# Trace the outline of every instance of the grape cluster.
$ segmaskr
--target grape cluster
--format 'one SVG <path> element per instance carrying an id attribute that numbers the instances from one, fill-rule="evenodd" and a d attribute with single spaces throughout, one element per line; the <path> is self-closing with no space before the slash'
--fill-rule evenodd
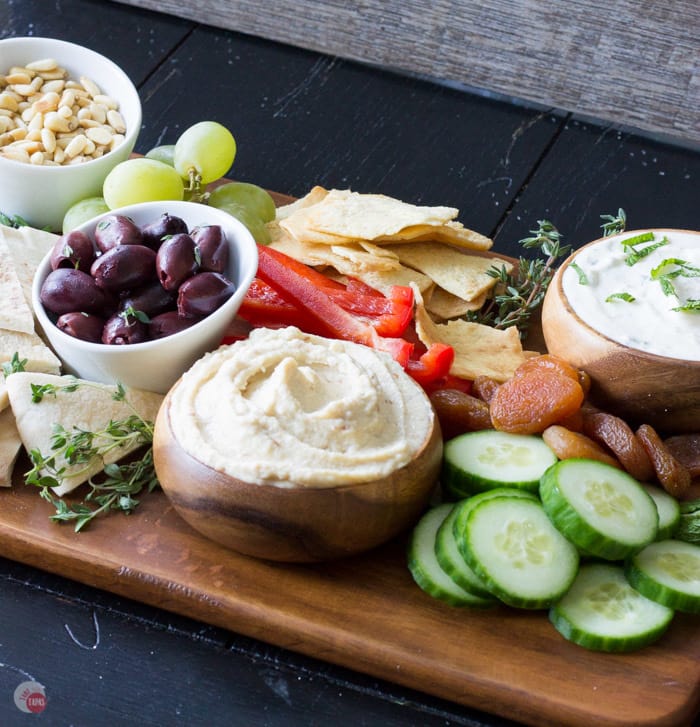
<path id="1" fill-rule="evenodd" d="M 235 285 L 223 275 L 228 265 L 229 247 L 223 229 L 219 225 L 200 226 L 189 231 L 185 222 L 179 217 L 165 213 L 153 222 L 140 227 L 123 215 L 109 215 L 98 223 L 92 240 L 83 232 L 74 229 L 57 240 L 51 254 L 51 271 L 43 283 L 40 295 L 43 306 L 54 318 L 58 328 L 77 338 L 96 343 L 123 345 L 161 338 L 188 328 L 219 308 L 235 291 Z"/>
<path id="2" fill-rule="evenodd" d="M 203 121 L 195 124 L 184 131 L 173 145 L 162 145 L 149 150 L 144 157 L 129 159 L 115 166 L 104 181 L 102 197 L 94 197 L 79 201 L 68 210 L 63 221 L 63 232 L 67 233 L 94 217 L 107 211 L 141 202 L 185 199 L 205 203 L 226 211 L 245 225 L 258 243 L 267 244 L 270 240 L 266 224 L 275 218 L 275 205 L 269 194 L 259 186 L 244 182 L 230 182 L 217 185 L 233 164 L 237 149 L 234 137 L 226 127 L 214 121 Z"/>

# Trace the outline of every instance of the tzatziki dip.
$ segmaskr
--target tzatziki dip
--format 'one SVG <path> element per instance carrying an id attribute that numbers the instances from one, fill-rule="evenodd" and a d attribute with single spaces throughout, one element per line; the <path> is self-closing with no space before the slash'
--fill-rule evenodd
<path id="1" fill-rule="evenodd" d="M 651 231 L 639 231 L 617 234 L 583 247 L 575 254 L 562 272 L 562 289 L 574 312 L 589 326 L 620 344 L 657 355 L 700 362 L 700 236 L 698 232 L 660 229 Z"/>

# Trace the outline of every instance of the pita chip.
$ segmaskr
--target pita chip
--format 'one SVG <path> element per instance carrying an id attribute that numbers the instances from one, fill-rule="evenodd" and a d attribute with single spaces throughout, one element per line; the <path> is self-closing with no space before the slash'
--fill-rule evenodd
<path id="1" fill-rule="evenodd" d="M 22 443 L 28 451 L 37 450 L 46 455 L 51 452 L 54 425 L 60 425 L 69 432 L 78 429 L 95 432 L 103 430 L 111 420 L 120 420 L 133 414 L 132 406 L 145 420 L 154 421 L 161 403 L 164 397 L 158 394 L 127 388 L 126 397 L 131 406 L 123 401 L 115 401 L 112 397 L 118 387 L 83 380 L 70 376 L 59 376 L 48 374 L 24 372 L 10 375 L 6 381 L 11 406 Z M 66 463 L 66 474 L 61 485 L 53 490 L 59 496 L 68 493 L 102 470 L 106 464 L 115 463 L 142 445 L 137 444 L 111 450 L 104 458 L 96 457 L 92 462 L 71 465 Z M 32 402 L 32 384 L 43 386 L 48 384 L 59 388 L 54 395 L 45 395 L 39 403 Z M 69 392 L 64 388 L 77 382 L 79 387 Z M 94 443 L 99 448 L 100 437 L 96 435 Z M 57 466 L 64 464 L 58 460 Z"/>
<path id="2" fill-rule="evenodd" d="M 433 322 L 426 310 L 421 295 L 414 289 L 416 301 L 415 316 L 416 331 L 421 341 L 427 346 L 437 342 L 448 344 L 454 348 L 455 357 L 450 373 L 459 377 L 472 380 L 482 374 L 500 382 L 505 381 L 511 377 L 516 369 L 530 354 L 523 351 L 517 328 L 513 327 L 502 330 L 480 324 L 459 319 L 440 324 Z"/>
<path id="3" fill-rule="evenodd" d="M 487 272 L 501 262 L 508 272 L 513 266 L 509 262 L 467 253 L 448 245 L 424 242 L 390 245 L 388 249 L 395 253 L 402 264 L 415 269 L 430 277 L 440 288 L 466 301 L 478 299 L 492 289 L 498 281 Z"/>

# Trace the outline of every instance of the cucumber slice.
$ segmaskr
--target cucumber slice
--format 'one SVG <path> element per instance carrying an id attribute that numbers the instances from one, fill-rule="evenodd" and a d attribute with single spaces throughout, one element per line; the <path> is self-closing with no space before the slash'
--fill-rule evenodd
<path id="1" fill-rule="evenodd" d="M 665 540 L 650 544 L 631 558 L 626 567 L 626 574 L 631 585 L 646 597 L 670 608 L 689 613 L 700 613 L 700 546 L 677 540 Z"/>
<path id="2" fill-rule="evenodd" d="M 452 509 L 451 503 L 445 503 L 429 510 L 424 514 L 415 527 L 411 536 L 408 548 L 408 568 L 419 587 L 432 596 L 453 606 L 488 607 L 494 604 L 494 598 L 482 598 L 463 589 L 455 583 L 449 575 L 442 570 L 435 556 L 435 539 L 438 530 Z"/>
<path id="3" fill-rule="evenodd" d="M 471 568 L 484 581 L 491 592 L 504 602 L 512 606 L 531 609 L 546 608 L 562 596 L 574 579 L 578 568 L 579 558 L 577 550 L 552 524 L 540 503 L 535 498 L 506 496 L 498 496 L 489 498 L 473 506 L 464 520 L 462 529 L 455 532 L 460 551 Z"/>
<path id="4" fill-rule="evenodd" d="M 540 476 L 557 461 L 556 456 L 539 436 L 515 434 L 493 430 L 482 430 L 457 436 L 446 443 L 444 449 L 442 483 L 447 492 L 458 497 L 466 497 L 472 494 L 498 487 L 514 487 L 537 493 Z"/>
<path id="5" fill-rule="evenodd" d="M 646 598 L 631 586 L 625 576 L 622 566 L 608 563 L 583 564 L 571 588 L 550 610 L 549 617 L 553 625 L 566 639 L 591 650 L 610 652 L 629 652 L 643 647 L 658 639 L 666 630 L 674 614 L 673 610 Z"/>
<path id="6" fill-rule="evenodd" d="M 540 485 L 540 494 L 544 508 L 558 529 L 572 542 L 585 553 L 607 560 L 622 560 L 654 540 L 657 534 L 659 517 L 656 505 L 651 497 L 637 481 L 624 471 L 597 461 L 585 459 L 569 459 L 558 462 L 543 475 Z"/>
<path id="7" fill-rule="evenodd" d="M 642 482 L 642 486 L 652 498 L 657 508 L 659 518 L 658 529 L 656 540 L 664 540 L 672 538 L 680 523 L 681 513 L 680 502 L 660 487 Z"/>
<path id="8" fill-rule="evenodd" d="M 482 598 L 495 600 L 485 584 L 467 564 L 460 552 L 455 539 L 453 526 L 461 505 L 468 501 L 464 501 L 454 506 L 438 529 L 435 540 L 435 553 L 437 561 L 444 572 L 448 574 L 453 581 L 464 590 Z"/>

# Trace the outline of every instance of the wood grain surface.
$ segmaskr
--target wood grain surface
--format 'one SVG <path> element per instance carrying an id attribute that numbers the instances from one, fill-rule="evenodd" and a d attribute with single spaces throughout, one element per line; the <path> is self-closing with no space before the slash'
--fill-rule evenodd
<path id="1" fill-rule="evenodd" d="M 487 0 L 477 3 L 455 0 L 384 2 L 378 0 L 350 3 L 333 0 L 312 0 L 301 5 L 293 0 L 204 0 L 195 4 L 169 0 L 121 0 L 129 4 L 161 11 L 193 20 L 330 54 L 412 73 L 558 108 L 694 143 L 700 143 L 700 69 L 696 61 L 700 50 L 700 4 L 692 0 L 672 0 L 663 4 L 649 0 L 584 0 L 573 5 L 542 0 Z"/>
<path id="2" fill-rule="evenodd" d="M 460 703 L 534 725 L 679 725 L 692 722 L 700 701 L 700 625 L 696 617 L 677 614 L 668 632 L 654 645 L 631 655 L 600 655 L 568 643 L 551 627 L 543 611 L 519 611 L 503 607 L 484 612 L 455 609 L 424 595 L 413 582 L 405 564 L 404 543 L 401 538 L 365 555 L 322 565 L 276 564 L 239 555 L 204 539 L 185 524 L 159 490 L 144 499 L 134 515 L 104 518 L 80 534 L 47 520 L 51 509 L 33 488 L 19 484 L 0 493 L 0 555 L 158 607 Z"/>

